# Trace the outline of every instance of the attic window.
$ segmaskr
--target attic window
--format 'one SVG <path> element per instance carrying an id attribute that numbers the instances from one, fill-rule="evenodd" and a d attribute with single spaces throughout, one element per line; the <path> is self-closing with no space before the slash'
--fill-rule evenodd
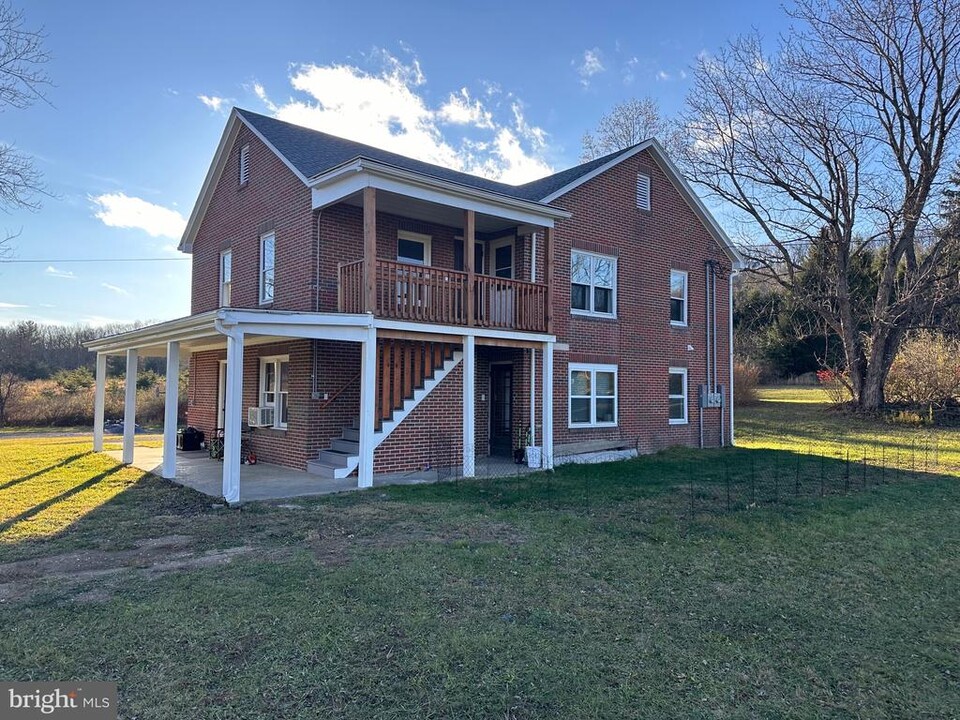
<path id="1" fill-rule="evenodd" d="M 638 174 L 637 179 L 637 207 L 642 210 L 647 211 L 651 210 L 650 189 L 650 176 L 643 174 Z"/>
<path id="2" fill-rule="evenodd" d="M 241 147 L 239 154 L 239 184 L 243 185 L 247 183 L 249 179 L 249 144 L 248 144 Z"/>

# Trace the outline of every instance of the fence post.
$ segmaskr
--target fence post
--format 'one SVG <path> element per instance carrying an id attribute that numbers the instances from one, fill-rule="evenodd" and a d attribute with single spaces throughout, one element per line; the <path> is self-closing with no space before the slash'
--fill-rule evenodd
<path id="1" fill-rule="evenodd" d="M 795 471 L 795 482 L 794 487 L 795 493 L 795 497 L 799 497 L 800 489 L 800 456 L 799 452 L 796 456 Z"/>
<path id="2" fill-rule="evenodd" d="M 751 485 L 751 505 L 755 507 L 756 505 L 756 477 L 755 456 L 751 455 L 751 465 L 750 469 Z"/>
<path id="3" fill-rule="evenodd" d="M 850 478 L 850 453 L 849 448 L 846 451 L 845 473 L 844 476 L 844 488 L 845 492 L 849 492 Z"/>

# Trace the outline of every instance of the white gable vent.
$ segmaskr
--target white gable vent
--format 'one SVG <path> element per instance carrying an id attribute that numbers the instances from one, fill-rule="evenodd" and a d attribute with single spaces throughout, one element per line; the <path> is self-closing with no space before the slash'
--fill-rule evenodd
<path id="1" fill-rule="evenodd" d="M 239 184 L 242 185 L 249 181 L 249 145 L 245 145 L 241 147 L 239 155 Z"/>
<path id="2" fill-rule="evenodd" d="M 651 209 L 650 190 L 650 177 L 645 174 L 638 174 L 637 179 L 637 207 L 642 210 L 648 211 Z"/>

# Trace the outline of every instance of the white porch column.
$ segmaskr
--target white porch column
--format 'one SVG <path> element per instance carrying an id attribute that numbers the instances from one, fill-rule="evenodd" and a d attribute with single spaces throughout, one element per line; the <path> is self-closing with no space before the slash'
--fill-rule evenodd
<path id="1" fill-rule="evenodd" d="M 242 413 L 242 390 L 244 343 L 243 331 L 238 328 L 232 328 L 227 335 L 226 394 L 224 416 L 224 446 L 222 488 L 224 498 L 230 504 L 238 504 L 240 500 L 240 440 Z"/>
<path id="2" fill-rule="evenodd" d="M 367 331 L 367 337 L 361 342 L 360 415 L 358 482 L 358 488 L 368 488 L 373 486 L 374 447 L 373 443 L 374 439 L 377 382 L 376 371 L 377 366 L 376 328 L 371 326 Z"/>
<path id="3" fill-rule="evenodd" d="M 94 452 L 100 452 L 103 450 L 105 413 L 105 390 L 107 363 L 107 355 L 104 353 L 97 353 L 96 362 L 95 400 L 94 415 L 93 440 L 93 448 Z"/>
<path id="4" fill-rule="evenodd" d="M 554 377 L 554 361 L 554 342 L 548 342 L 544 344 L 543 368 L 543 456 L 543 469 L 553 469 L 554 465 L 553 399 Z"/>
<path id="5" fill-rule="evenodd" d="M 176 478 L 176 446 L 179 394 L 180 354 L 180 342 L 167 342 L 166 377 L 166 384 L 164 414 L 162 477 L 168 479 Z"/>
<path id="6" fill-rule="evenodd" d="M 536 373 L 536 350 L 531 347 L 530 354 L 530 446 L 536 446 L 536 393 L 535 389 Z"/>
<path id="7" fill-rule="evenodd" d="M 463 477 L 475 477 L 475 369 L 475 337 L 471 335 L 463 337 Z"/>
<path id="8" fill-rule="evenodd" d="M 122 462 L 128 465 L 133 463 L 134 453 L 136 397 L 138 366 L 138 349 L 128 349 L 126 355 L 125 399 L 124 410 L 124 427 L 122 457 Z"/>

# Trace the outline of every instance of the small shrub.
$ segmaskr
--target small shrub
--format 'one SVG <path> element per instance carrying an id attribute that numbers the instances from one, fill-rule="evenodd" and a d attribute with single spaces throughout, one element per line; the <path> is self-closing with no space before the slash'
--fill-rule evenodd
<path id="1" fill-rule="evenodd" d="M 81 367 L 71 370 L 61 370 L 54 374 L 53 379 L 58 386 L 66 392 L 72 393 L 93 387 L 95 383 L 95 379 L 93 374 L 87 367 Z"/>
<path id="2" fill-rule="evenodd" d="M 733 401 L 735 406 L 755 405 L 758 401 L 757 389 L 761 373 L 760 367 L 750 360 L 738 359 L 734 361 L 733 372 L 734 377 L 733 381 L 734 391 Z"/>
<path id="3" fill-rule="evenodd" d="M 835 369 L 825 368 L 816 373 L 817 378 L 821 386 L 827 394 L 832 403 L 836 405 L 840 405 L 851 399 L 850 388 L 846 373 Z"/>
<path id="4" fill-rule="evenodd" d="M 891 402 L 925 407 L 931 415 L 934 407 L 943 407 L 952 400 L 960 398 L 960 340 L 947 337 L 941 333 L 924 330 L 915 333 L 905 339 L 891 367 L 885 387 L 886 399 Z"/>

